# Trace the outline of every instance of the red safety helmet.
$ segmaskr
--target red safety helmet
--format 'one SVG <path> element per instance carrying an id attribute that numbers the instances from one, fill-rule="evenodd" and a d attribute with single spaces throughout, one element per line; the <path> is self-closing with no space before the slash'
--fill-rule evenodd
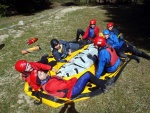
<path id="1" fill-rule="evenodd" d="M 17 61 L 15 65 L 15 69 L 19 72 L 24 72 L 26 68 L 27 62 L 26 60 L 20 60 L 18 61 Z"/>
<path id="2" fill-rule="evenodd" d="M 95 19 L 91 19 L 93 20 L 90 20 L 90 25 L 95 25 L 96 24 L 96 20 Z"/>
<path id="3" fill-rule="evenodd" d="M 114 23 L 113 22 L 109 22 L 107 25 L 108 28 L 114 26 Z"/>
<path id="4" fill-rule="evenodd" d="M 106 40 L 103 36 L 99 36 L 95 38 L 94 41 L 94 45 L 97 45 L 99 47 L 104 47 L 106 44 Z"/>

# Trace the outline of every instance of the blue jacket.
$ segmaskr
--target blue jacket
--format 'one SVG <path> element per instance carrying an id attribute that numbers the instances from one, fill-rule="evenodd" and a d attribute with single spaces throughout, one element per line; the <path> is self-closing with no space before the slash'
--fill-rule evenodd
<path id="1" fill-rule="evenodd" d="M 112 27 L 114 28 L 111 30 L 108 29 L 111 35 L 112 34 L 116 34 L 117 36 L 121 33 L 120 32 L 117 28 Z M 124 39 L 124 36 L 122 35 L 118 38 L 120 39 Z"/>
<path id="2" fill-rule="evenodd" d="M 110 61 L 111 60 L 111 56 L 109 52 L 104 48 L 105 49 L 100 49 L 98 52 L 98 58 L 99 60 L 97 69 L 96 73 L 96 77 L 99 78 L 101 78 L 99 77 L 103 74 L 102 73 L 104 70 L 108 72 L 112 72 L 116 71 L 120 63 L 120 59 L 119 56 L 117 61 L 113 66 L 107 67 L 107 65 Z"/>
<path id="3" fill-rule="evenodd" d="M 60 53 L 57 49 L 53 49 L 52 52 L 53 55 L 56 61 L 61 62 L 65 62 L 67 61 L 62 59 L 65 58 L 66 58 L 68 54 L 70 47 L 69 42 L 63 41 L 64 40 L 59 40 L 59 43 L 62 44 L 64 52 L 63 50 L 63 53 Z"/>
<path id="4" fill-rule="evenodd" d="M 121 48 L 121 47 L 124 42 L 124 41 L 119 40 L 116 34 L 112 33 L 110 33 L 110 35 L 108 39 L 107 38 L 106 42 L 113 47 L 116 51 Z"/>
<path id="5" fill-rule="evenodd" d="M 112 34 L 116 34 L 118 36 L 120 33 L 118 29 L 114 28 L 113 29 L 108 31 Z"/>

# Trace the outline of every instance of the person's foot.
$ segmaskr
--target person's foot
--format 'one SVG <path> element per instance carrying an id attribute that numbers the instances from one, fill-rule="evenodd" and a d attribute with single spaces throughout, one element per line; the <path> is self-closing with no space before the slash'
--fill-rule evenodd
<path id="1" fill-rule="evenodd" d="M 129 55 L 128 57 L 137 61 L 137 63 L 140 63 L 140 60 L 137 56 L 133 55 Z"/>
<path id="2" fill-rule="evenodd" d="M 106 88 L 102 89 L 103 93 L 107 93 L 108 92 L 110 88 L 107 86 Z"/>
<path id="3" fill-rule="evenodd" d="M 136 63 L 140 63 L 140 60 L 136 55 L 134 59 L 138 62 Z"/>
<path id="4" fill-rule="evenodd" d="M 135 55 L 132 59 L 136 60 L 138 64 L 139 62 L 140 64 L 140 59 L 136 56 Z"/>
<path id="5" fill-rule="evenodd" d="M 150 60 L 150 56 L 147 54 L 143 52 L 142 51 L 140 56 L 148 60 Z"/>

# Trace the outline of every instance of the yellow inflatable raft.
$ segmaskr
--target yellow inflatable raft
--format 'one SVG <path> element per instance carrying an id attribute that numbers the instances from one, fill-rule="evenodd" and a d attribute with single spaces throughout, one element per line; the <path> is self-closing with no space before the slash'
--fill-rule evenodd
<path id="1" fill-rule="evenodd" d="M 53 75 L 61 76 L 65 79 L 69 79 L 73 77 L 77 77 L 78 78 L 84 73 L 88 71 L 89 71 L 94 74 L 96 69 L 96 65 L 95 60 L 96 60 L 94 56 L 96 55 L 97 57 L 98 52 L 96 48 L 95 48 L 93 44 L 92 44 L 84 46 L 82 49 L 81 49 L 73 53 L 72 54 L 72 55 L 67 57 L 66 59 L 69 60 L 71 60 L 71 63 L 56 63 L 58 64 L 53 67 L 58 70 L 57 73 L 56 73 L 49 71 L 48 74 Z M 70 102 L 74 102 L 82 100 L 87 99 L 100 94 L 103 93 L 101 89 L 96 88 L 94 84 L 89 84 L 85 87 L 84 91 L 80 95 L 75 98 L 71 98 L 70 100 L 66 98 L 60 98 L 49 95 L 44 92 L 45 91 L 39 90 L 38 92 L 34 92 L 29 86 L 28 83 L 25 83 L 24 89 L 25 93 L 31 97 L 36 99 L 39 103 L 43 103 L 54 108 L 56 108 Z M 126 65 L 130 60 L 129 58 L 128 61 L 124 62 L 121 62 L 121 63 L 118 69 L 113 73 L 107 73 L 103 74 L 100 78 L 100 80 L 106 81 L 106 85 L 110 86 L 114 83 L 115 83 L 119 76 L 122 71 Z M 49 62 L 55 62 L 55 60 L 53 57 L 49 57 L 51 58 L 48 58 Z"/>

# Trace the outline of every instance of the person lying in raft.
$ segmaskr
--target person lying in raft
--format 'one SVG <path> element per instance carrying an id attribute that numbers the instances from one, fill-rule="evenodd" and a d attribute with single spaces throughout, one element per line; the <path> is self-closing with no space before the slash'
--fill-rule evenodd
<path id="1" fill-rule="evenodd" d="M 56 96 L 60 98 L 69 98 L 67 99 L 73 98 L 81 94 L 85 87 L 88 82 L 95 84 L 98 87 L 104 91 L 105 91 L 105 81 L 102 81 L 95 77 L 91 72 L 87 72 L 85 73 L 79 78 L 74 77 L 68 80 L 65 80 L 58 76 L 50 76 L 45 73 L 42 71 L 34 70 L 30 75 L 30 81 L 29 85 L 36 91 L 40 88 L 42 88 L 44 91 L 53 96 Z"/>
<path id="2" fill-rule="evenodd" d="M 97 20 L 93 19 L 91 21 L 90 19 L 90 24 L 89 25 L 86 29 L 86 31 L 81 30 L 83 29 L 78 29 L 76 35 L 76 39 L 75 39 L 78 43 L 79 41 L 80 38 L 79 38 L 81 34 L 82 38 L 81 41 L 86 43 L 87 44 L 93 43 L 94 38 L 98 36 L 99 36 L 100 28 L 96 25 L 96 21 Z"/>
<path id="3" fill-rule="evenodd" d="M 76 43 L 68 42 L 63 40 L 59 40 L 59 41 L 56 39 L 52 39 L 50 42 L 50 49 L 52 50 L 52 54 L 57 62 L 67 62 L 69 61 L 63 59 L 65 58 L 69 55 L 71 55 L 71 53 L 82 48 L 82 46 L 83 48 L 85 44 L 83 43 Z"/>
<path id="4" fill-rule="evenodd" d="M 31 73 L 33 70 L 41 70 L 47 72 L 49 70 L 51 70 L 55 72 L 56 70 L 49 65 L 38 62 L 29 62 L 26 60 L 18 60 L 15 64 L 15 68 L 18 72 L 22 73 L 22 80 L 27 81 L 28 81 L 28 77 Z"/>
<path id="5" fill-rule="evenodd" d="M 112 46 L 116 51 L 119 57 L 121 57 L 127 59 L 129 58 L 134 59 L 135 59 L 139 64 L 140 60 L 138 57 L 138 56 L 140 57 L 147 58 L 145 59 L 150 60 L 150 56 L 147 54 L 141 51 L 133 45 L 130 43 L 122 39 L 118 39 L 116 34 L 114 34 L 110 33 L 110 31 L 106 29 L 106 30 L 103 31 L 104 37 L 106 38 L 106 42 Z M 131 52 L 132 54 L 133 55 L 129 55 L 123 54 L 126 52 Z"/>
<path id="6" fill-rule="evenodd" d="M 116 71 L 120 64 L 120 59 L 117 55 L 115 49 L 110 46 L 110 45 L 106 43 L 106 39 L 102 36 L 98 36 L 100 37 L 96 37 L 94 41 L 94 45 L 98 48 L 98 65 L 96 73 L 96 77 L 99 78 L 100 78 L 100 77 L 104 71 L 109 72 L 111 73 Z"/>

